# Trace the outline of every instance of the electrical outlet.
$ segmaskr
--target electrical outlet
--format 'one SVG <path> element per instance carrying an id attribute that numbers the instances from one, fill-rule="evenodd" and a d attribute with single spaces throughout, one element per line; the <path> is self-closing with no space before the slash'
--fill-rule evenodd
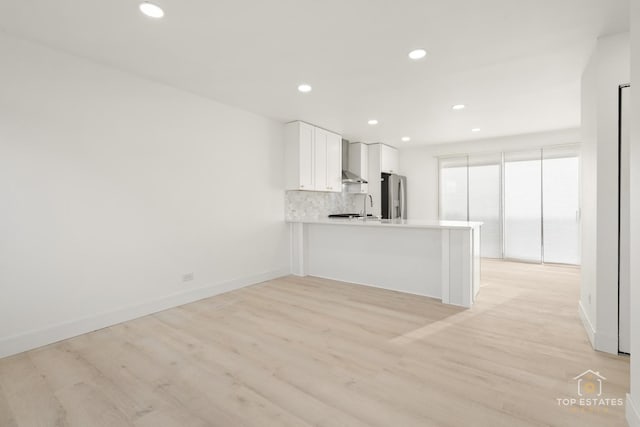
<path id="1" fill-rule="evenodd" d="M 182 277 L 182 281 L 185 282 L 193 281 L 194 279 L 194 273 L 184 273 Z"/>

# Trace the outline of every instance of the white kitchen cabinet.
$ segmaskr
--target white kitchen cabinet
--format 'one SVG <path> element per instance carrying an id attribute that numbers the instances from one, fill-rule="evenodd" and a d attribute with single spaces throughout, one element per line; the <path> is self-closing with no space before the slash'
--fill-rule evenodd
<path id="1" fill-rule="evenodd" d="M 369 145 L 362 143 L 351 143 L 349 146 L 349 155 L 348 170 L 354 173 L 367 181 L 369 180 Z M 350 184 L 348 187 L 348 192 L 353 193 L 357 193 L 368 194 L 368 184 Z"/>
<path id="2" fill-rule="evenodd" d="M 289 123 L 285 127 L 285 136 L 286 188 L 289 190 L 315 190 L 315 163 L 314 140 L 314 127 L 306 123 L 300 122 Z"/>
<path id="3" fill-rule="evenodd" d="M 303 122 L 293 122 L 285 125 L 285 178 L 287 190 L 323 191 L 336 192 L 342 192 L 342 175 L 341 166 L 342 158 L 341 143 L 342 139 L 340 135 L 325 130 Z"/>
<path id="4" fill-rule="evenodd" d="M 330 132 L 324 131 L 327 133 L 326 142 L 326 163 L 327 167 L 326 180 L 326 186 L 328 191 L 335 192 L 342 192 L 342 138 L 340 135 Z"/>
<path id="5" fill-rule="evenodd" d="M 315 190 L 320 191 L 329 191 L 329 186 L 327 182 L 328 173 L 327 168 L 327 147 L 328 133 L 322 129 L 314 128 L 314 136 L 315 174 Z"/>
<path id="6" fill-rule="evenodd" d="M 399 157 L 397 149 L 383 144 L 381 144 L 380 156 L 381 167 L 381 171 L 385 173 L 390 173 L 397 174 L 399 169 Z"/>

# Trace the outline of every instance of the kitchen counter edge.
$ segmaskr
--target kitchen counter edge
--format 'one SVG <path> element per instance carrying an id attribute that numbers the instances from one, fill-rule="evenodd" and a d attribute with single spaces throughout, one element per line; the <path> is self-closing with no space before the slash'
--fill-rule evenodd
<path id="1" fill-rule="evenodd" d="M 477 227 L 482 226 L 484 222 L 448 221 L 409 220 L 379 220 L 369 219 L 365 220 L 359 219 L 350 219 L 310 218 L 304 218 L 302 219 L 286 219 L 287 223 L 317 224 L 328 225 L 357 226 L 384 227 L 418 228 L 437 229 L 471 229 Z"/>

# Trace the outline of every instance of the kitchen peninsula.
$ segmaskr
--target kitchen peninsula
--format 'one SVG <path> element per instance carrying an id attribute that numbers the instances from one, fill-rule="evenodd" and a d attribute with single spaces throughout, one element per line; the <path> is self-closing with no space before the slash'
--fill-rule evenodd
<path id="1" fill-rule="evenodd" d="M 299 276 L 309 275 L 398 291 L 440 299 L 443 303 L 467 307 L 471 307 L 479 290 L 480 276 L 480 222 L 442 221 L 351 219 L 337 219 L 320 218 L 316 219 L 290 219 L 291 253 L 292 273 Z"/>

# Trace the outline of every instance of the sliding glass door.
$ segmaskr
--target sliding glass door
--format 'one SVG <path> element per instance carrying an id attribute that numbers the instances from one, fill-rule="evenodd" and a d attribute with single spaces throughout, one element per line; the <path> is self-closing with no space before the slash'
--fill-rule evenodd
<path id="1" fill-rule="evenodd" d="M 453 220 L 468 221 L 468 157 L 465 155 L 461 156 L 449 157 L 440 159 L 439 194 L 440 194 L 439 209 L 440 218 L 448 220 Z"/>
<path id="2" fill-rule="evenodd" d="M 504 258 L 534 262 L 542 262 L 542 187 L 541 150 L 504 153 Z"/>
<path id="3" fill-rule="evenodd" d="M 468 171 L 469 178 L 468 189 L 468 199 L 469 221 L 478 221 L 483 222 L 481 240 L 481 253 L 483 257 L 496 258 L 502 258 L 501 178 L 501 168 L 502 154 L 476 154 L 469 156 L 468 162 L 469 166 Z"/>
<path id="4" fill-rule="evenodd" d="M 457 155 L 440 159 L 440 209 L 440 219 L 447 220 L 480 221 L 484 223 L 482 230 L 481 253 L 483 257 L 502 258 L 531 262 L 544 262 L 574 264 L 580 264 L 579 145 L 567 145 L 525 151 L 485 154 Z"/>
<path id="5" fill-rule="evenodd" d="M 555 148 L 543 149 L 543 210 L 544 262 L 575 264 L 580 264 L 580 229 L 579 170 L 579 159 L 576 147 L 561 147 Z"/>

